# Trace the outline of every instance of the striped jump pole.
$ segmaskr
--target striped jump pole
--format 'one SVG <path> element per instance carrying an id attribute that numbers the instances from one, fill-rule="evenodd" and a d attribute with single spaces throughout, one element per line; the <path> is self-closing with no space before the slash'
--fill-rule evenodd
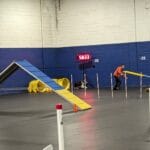
<path id="1" fill-rule="evenodd" d="M 73 89 L 73 75 L 71 73 L 71 92 L 73 93 L 74 92 Z"/>
<path id="2" fill-rule="evenodd" d="M 114 98 L 113 87 L 113 76 L 111 72 L 110 76 L 111 84 L 111 92 L 112 100 Z"/>
<path id="3" fill-rule="evenodd" d="M 127 81 L 127 74 L 125 72 L 125 96 L 126 100 L 128 98 L 128 94 Z"/>
<path id="4" fill-rule="evenodd" d="M 87 89 L 86 84 L 87 84 L 87 80 L 86 77 L 87 79 L 85 72 L 84 75 L 84 96 L 88 95 L 87 94 L 87 90 L 85 89 Z"/>
<path id="5" fill-rule="evenodd" d="M 96 73 L 96 77 L 97 85 L 97 92 L 98 100 L 100 97 L 100 93 L 99 80 L 99 75 L 100 74 Z"/>
<path id="6" fill-rule="evenodd" d="M 57 104 L 56 106 L 57 116 L 57 120 L 58 134 L 58 138 L 59 150 L 64 150 L 64 140 L 63 125 L 62 111 L 63 107 L 62 104 Z"/>
<path id="7" fill-rule="evenodd" d="M 140 76 L 140 99 L 142 99 L 143 95 L 143 76 Z M 141 72 L 141 74 L 142 74 L 142 73 Z"/>

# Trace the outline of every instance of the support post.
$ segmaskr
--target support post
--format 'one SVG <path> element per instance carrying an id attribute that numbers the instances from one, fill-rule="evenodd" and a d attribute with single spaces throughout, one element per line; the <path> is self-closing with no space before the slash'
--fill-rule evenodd
<path id="1" fill-rule="evenodd" d="M 73 89 L 73 77 L 71 73 L 71 92 L 73 93 L 74 92 Z"/>
<path id="2" fill-rule="evenodd" d="M 127 99 L 128 98 L 128 94 L 127 83 L 127 74 L 125 72 L 125 98 Z"/>
<path id="3" fill-rule="evenodd" d="M 143 95 L 143 78 L 144 77 L 140 76 L 140 99 L 142 99 Z M 141 74 L 142 74 L 142 73 L 141 72 Z"/>
<path id="4" fill-rule="evenodd" d="M 84 95 L 85 97 L 87 93 L 86 92 L 87 87 L 86 86 L 87 82 L 86 78 L 86 74 L 84 72 Z"/>
<path id="5" fill-rule="evenodd" d="M 111 84 L 111 92 L 112 100 L 114 98 L 113 87 L 113 76 L 111 72 L 110 76 Z"/>
<path id="6" fill-rule="evenodd" d="M 63 125 L 62 110 L 63 106 L 62 108 L 62 104 L 58 104 L 56 105 L 57 115 L 57 120 L 58 134 L 58 138 L 59 150 L 64 150 L 64 140 Z"/>
<path id="7" fill-rule="evenodd" d="M 96 73 L 96 77 L 97 85 L 97 90 L 98 100 L 100 98 L 100 94 L 99 81 L 99 77 L 98 73 Z"/>

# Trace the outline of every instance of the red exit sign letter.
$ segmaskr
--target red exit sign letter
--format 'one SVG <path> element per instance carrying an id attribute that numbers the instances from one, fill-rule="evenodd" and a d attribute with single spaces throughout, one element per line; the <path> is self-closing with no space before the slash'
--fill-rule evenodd
<path id="1" fill-rule="evenodd" d="M 92 59 L 92 57 L 90 53 L 81 53 L 77 54 L 77 60 L 80 61 L 88 61 Z"/>

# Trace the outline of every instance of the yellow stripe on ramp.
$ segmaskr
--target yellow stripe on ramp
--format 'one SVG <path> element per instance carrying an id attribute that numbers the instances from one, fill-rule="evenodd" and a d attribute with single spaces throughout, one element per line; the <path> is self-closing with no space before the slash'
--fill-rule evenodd
<path id="1" fill-rule="evenodd" d="M 133 75 L 143 77 L 145 75 L 140 73 L 128 71 L 124 71 L 124 73 Z"/>
<path id="2" fill-rule="evenodd" d="M 92 108 L 91 105 L 88 104 L 78 97 L 73 94 L 67 90 L 63 89 L 64 90 L 56 90 L 55 92 L 62 97 L 68 101 L 73 104 L 75 104 L 82 110 L 84 110 Z"/>

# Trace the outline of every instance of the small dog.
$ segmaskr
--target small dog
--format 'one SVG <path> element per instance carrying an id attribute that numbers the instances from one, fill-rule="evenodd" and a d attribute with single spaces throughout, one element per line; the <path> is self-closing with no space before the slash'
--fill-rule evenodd
<path id="1" fill-rule="evenodd" d="M 75 83 L 74 87 L 76 88 L 74 89 L 82 89 L 87 88 L 87 82 L 85 83 L 84 81 L 80 81 L 76 83 Z"/>

